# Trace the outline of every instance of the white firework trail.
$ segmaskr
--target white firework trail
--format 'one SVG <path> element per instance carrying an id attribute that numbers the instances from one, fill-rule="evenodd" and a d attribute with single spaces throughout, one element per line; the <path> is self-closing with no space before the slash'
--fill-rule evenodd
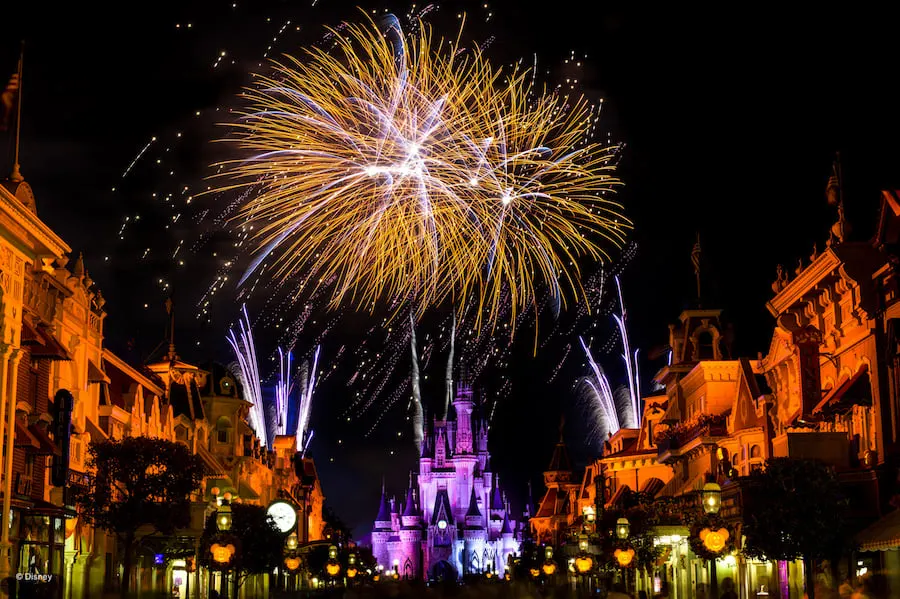
<path id="1" fill-rule="evenodd" d="M 289 404 L 289 397 L 292 389 L 291 372 L 291 368 L 292 356 L 290 351 L 284 352 L 279 346 L 278 350 L 279 358 L 279 377 L 275 387 L 275 416 L 276 420 L 273 427 L 275 434 L 280 436 L 287 434 L 287 423 Z"/>
<path id="2" fill-rule="evenodd" d="M 592 400 L 600 410 L 609 432 L 613 434 L 621 428 L 619 415 L 614 394 L 607 378 L 604 372 L 594 359 L 583 337 L 578 337 L 593 372 L 593 377 L 584 378 L 584 383 L 590 391 Z"/>
<path id="3" fill-rule="evenodd" d="M 313 356 L 311 369 L 302 378 L 304 385 L 299 395 L 298 414 L 296 436 L 298 449 L 302 448 L 302 451 L 305 455 L 306 449 L 313 434 L 312 430 L 308 430 L 312 401 L 316 383 L 318 364 L 321 346 L 317 346 Z"/>
<path id="4" fill-rule="evenodd" d="M 266 422 L 262 398 L 261 385 L 255 347 L 249 319 L 245 304 L 242 308 L 243 319 L 239 321 L 240 329 L 240 335 L 236 334 L 234 329 L 230 329 L 227 338 L 234 351 L 237 361 L 237 368 L 235 374 L 239 381 L 243 390 L 243 399 L 251 404 L 249 416 L 249 424 L 259 439 L 261 444 L 270 449 L 266 428 Z"/>
<path id="5" fill-rule="evenodd" d="M 642 414 L 640 408 L 641 397 L 638 358 L 638 350 L 631 351 L 626 325 L 627 313 L 624 304 L 619 276 L 617 274 L 614 278 L 617 287 L 620 309 L 620 314 L 614 315 L 620 334 L 623 347 L 623 352 L 622 356 L 626 369 L 633 421 L 632 425 L 635 429 L 640 427 Z"/>

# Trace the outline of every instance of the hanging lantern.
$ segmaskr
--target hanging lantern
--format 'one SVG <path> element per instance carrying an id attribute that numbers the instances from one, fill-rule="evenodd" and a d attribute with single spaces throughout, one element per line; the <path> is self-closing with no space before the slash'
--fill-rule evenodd
<path id="1" fill-rule="evenodd" d="M 701 492 L 701 498 L 704 512 L 708 514 L 717 514 L 721 506 L 721 497 L 722 491 L 720 485 L 714 482 L 710 482 L 705 484 Z"/>
<path id="2" fill-rule="evenodd" d="M 552 560 L 554 551 L 552 547 L 553 546 L 547 546 L 545 549 L 545 558 L 548 560 Z"/>
<path id="3" fill-rule="evenodd" d="M 630 524 L 627 518 L 622 517 L 617 520 L 616 527 L 616 535 L 619 539 L 624 540 L 628 538 L 630 531 Z"/>
<path id="4" fill-rule="evenodd" d="M 293 551 L 298 547 L 298 539 L 296 534 L 291 534 L 286 540 L 285 544 L 287 549 Z"/>
<path id="5" fill-rule="evenodd" d="M 216 520 L 216 525 L 219 531 L 226 532 L 231 529 L 232 521 L 232 511 L 230 506 L 226 501 L 217 509 Z"/>

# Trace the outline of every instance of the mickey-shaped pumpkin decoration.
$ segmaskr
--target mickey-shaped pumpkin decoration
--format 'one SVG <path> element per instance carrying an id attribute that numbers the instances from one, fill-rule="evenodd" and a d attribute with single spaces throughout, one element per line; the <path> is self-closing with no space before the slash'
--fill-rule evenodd
<path id="1" fill-rule="evenodd" d="M 593 560 L 590 556 L 586 555 L 582 555 L 575 559 L 575 567 L 579 573 L 583 573 L 587 572 L 592 569 L 593 564 Z"/>
<path id="2" fill-rule="evenodd" d="M 730 534 L 726 528 L 721 528 L 713 530 L 705 528 L 700 531 L 698 536 L 708 550 L 717 553 L 722 551 L 725 547 Z"/>
<path id="3" fill-rule="evenodd" d="M 301 559 L 298 557 L 289 557 L 284 560 L 285 567 L 290 571 L 294 571 L 298 570 L 301 564 Z"/>
<path id="4" fill-rule="evenodd" d="M 621 567 L 627 567 L 632 564 L 635 554 L 634 548 L 629 548 L 624 550 L 622 549 L 616 549 L 614 552 L 614 556 Z"/>
<path id="5" fill-rule="evenodd" d="M 222 545 L 218 543 L 215 543 L 211 546 L 210 551 L 214 561 L 220 564 L 226 564 L 231 560 L 236 550 L 235 546 L 232 544 Z"/>

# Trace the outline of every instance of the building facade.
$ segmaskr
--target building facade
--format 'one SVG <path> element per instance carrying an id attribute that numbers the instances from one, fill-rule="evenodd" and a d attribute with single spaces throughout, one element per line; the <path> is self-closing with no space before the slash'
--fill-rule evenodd
<path id="1" fill-rule="evenodd" d="M 129 364 L 104 346 L 105 300 L 88 273 L 82 257 L 70 261 L 71 249 L 38 217 L 32 189 L 19 177 L 0 183 L 0 439 L 0 501 L 3 505 L 0 531 L 0 580 L 16 574 L 40 575 L 50 582 L 40 590 L 46 596 L 62 598 L 100 597 L 118 592 L 122 557 L 114 535 L 89 527 L 77 516 L 72 490 L 91 483 L 88 453 L 91 442 L 135 436 L 149 436 L 186 444 L 206 465 L 207 476 L 192 498 L 191 526 L 161 544 L 181 549 L 158 560 L 161 550 L 148 540 L 136 559 L 132 586 L 138 595 L 163 592 L 183 598 L 205 597 L 215 580 L 200 568 L 191 569 L 206 517 L 226 497 L 234 501 L 265 505 L 276 499 L 287 499 L 298 507 L 298 537 L 307 542 L 321 540 L 324 527 L 322 509 L 324 497 L 312 459 L 301 456 L 293 438 L 276 438 L 273 449 L 262 447 L 247 423 L 249 404 L 243 400 L 234 376 L 219 364 L 200 368 L 181 360 L 170 345 L 168 355 L 154 364 Z M 269 590 L 266 576 L 247 581 L 240 590 L 244 596 L 265 597 Z"/>
<path id="2" fill-rule="evenodd" d="M 653 497 L 678 499 L 682 510 L 699 510 L 698 492 L 707 481 L 717 481 L 723 488 L 722 514 L 738 531 L 737 548 L 741 547 L 741 479 L 773 457 L 815 458 L 834 467 L 850 504 L 848 515 L 861 551 L 837 564 L 818 563 L 814 577 L 822 586 L 835 588 L 840 579 L 875 575 L 870 582 L 881 597 L 900 594 L 900 546 L 900 514 L 897 510 L 900 424 L 900 353 L 896 335 L 900 306 L 896 274 L 900 260 L 900 201 L 896 192 L 885 191 L 883 196 L 874 238 L 852 242 L 842 208 L 824 249 L 798 264 L 792 275 L 779 265 L 767 309 L 776 321 L 768 351 L 753 358 L 731 356 L 721 310 L 695 308 L 684 311 L 669 332 L 669 359 L 654 377 L 659 391 L 643 398 L 644 416 L 640 429 L 620 429 L 606 444 L 604 454 L 588 465 L 577 489 L 566 480 L 566 502 L 547 502 L 561 484 L 548 481 L 547 496 L 531 526 L 547 542 L 561 543 L 582 529 L 585 511 L 617 508 L 627 491 L 641 491 Z M 699 596 L 729 578 L 741 597 L 802 597 L 804 576 L 801 562 L 762 562 L 735 555 L 712 562 L 698 559 L 689 548 L 687 526 L 665 526 L 658 529 L 654 542 L 664 547 L 660 561 L 638 577 L 638 587 L 652 593 L 665 586 L 672 598 Z"/>
<path id="3" fill-rule="evenodd" d="M 457 387 L 450 417 L 446 420 L 434 420 L 424 442 L 417 476 L 412 476 L 404 502 L 389 498 L 383 493 L 372 533 L 372 552 L 379 566 L 404 578 L 453 579 L 470 574 L 491 572 L 503 573 L 510 557 L 519 553 L 521 534 L 517 521 L 510 517 L 509 504 L 496 474 L 491 472 L 487 421 L 476 406 L 471 387 L 461 383 Z"/>

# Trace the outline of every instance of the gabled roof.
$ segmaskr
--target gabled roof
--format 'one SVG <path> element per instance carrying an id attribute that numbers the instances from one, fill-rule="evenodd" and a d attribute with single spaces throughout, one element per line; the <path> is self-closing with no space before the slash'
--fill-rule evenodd
<path id="1" fill-rule="evenodd" d="M 469 506 L 465 517 L 479 517 L 482 515 L 478 506 L 477 502 L 477 498 L 474 487 L 473 485 Z"/>
<path id="2" fill-rule="evenodd" d="M 439 489 L 435 498 L 435 502 L 432 516 L 430 524 L 435 526 L 439 520 L 443 519 L 449 524 L 453 524 L 453 513 L 448 494 L 446 489 Z"/>
<path id="3" fill-rule="evenodd" d="M 572 470 L 572 466 L 562 434 L 561 433 L 560 438 L 555 447 L 547 472 L 569 472 Z"/>

